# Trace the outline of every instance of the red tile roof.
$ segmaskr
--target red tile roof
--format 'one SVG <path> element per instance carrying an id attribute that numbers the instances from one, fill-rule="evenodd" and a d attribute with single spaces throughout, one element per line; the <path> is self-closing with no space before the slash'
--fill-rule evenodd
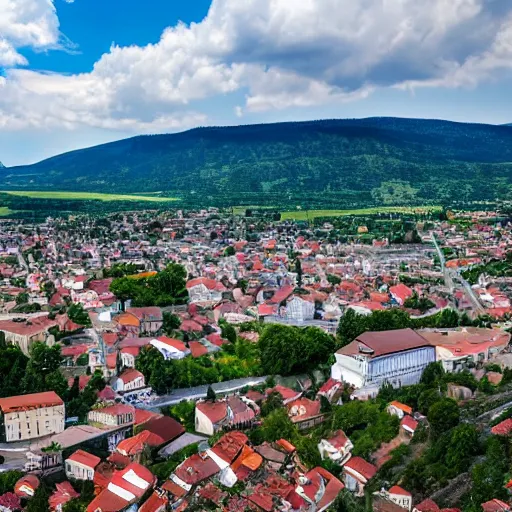
<path id="1" fill-rule="evenodd" d="M 35 492 L 39 486 L 40 482 L 37 476 L 29 474 L 20 478 L 16 483 L 14 487 L 14 492 L 17 496 L 22 497 L 31 497 L 31 495 L 26 493 L 22 488 L 26 487 L 33 490 Z"/>
<path id="2" fill-rule="evenodd" d="M 248 440 L 248 437 L 243 432 L 237 431 L 233 431 L 222 436 L 217 443 L 213 446 L 212 451 L 224 461 L 230 464 L 234 461 Z"/>
<path id="3" fill-rule="evenodd" d="M 411 430 L 414 433 L 418 426 L 418 421 L 417 421 L 410 416 L 405 415 L 402 419 L 400 423 L 402 427 L 406 427 Z"/>
<path id="4" fill-rule="evenodd" d="M 267 389 L 265 393 L 267 397 L 273 392 L 275 392 L 279 393 L 284 401 L 291 400 L 297 398 L 301 393 L 280 385 L 277 385 L 273 388 L 271 388 Z"/>
<path id="5" fill-rule="evenodd" d="M 194 454 L 183 462 L 175 471 L 174 474 L 184 482 L 190 485 L 195 485 L 205 480 L 218 473 L 220 469 L 216 462 L 209 457 L 203 458 L 198 454 Z"/>
<path id="6" fill-rule="evenodd" d="M 507 512 L 511 510 L 511 507 L 506 503 L 498 499 L 493 499 L 489 501 L 482 504 L 482 509 L 483 507 L 484 512 Z"/>
<path id="7" fill-rule="evenodd" d="M 299 422 L 312 417 L 316 416 L 320 414 L 321 405 L 320 401 L 314 401 L 304 397 L 302 397 L 287 404 L 288 414 L 292 421 L 293 422 Z"/>
<path id="8" fill-rule="evenodd" d="M 370 480 L 377 472 L 377 468 L 372 464 L 371 464 L 360 457 L 353 457 L 344 465 L 344 470 L 351 470 L 356 472 L 363 476 L 366 480 Z"/>
<path id="9" fill-rule="evenodd" d="M 186 282 L 186 289 L 190 289 L 196 286 L 203 285 L 210 290 L 214 290 L 215 289 L 217 285 L 217 281 L 203 277 L 199 277 L 199 278 L 192 279 Z"/>
<path id="10" fill-rule="evenodd" d="M 510 435 L 512 432 L 512 418 L 509 418 L 499 423 L 495 426 L 491 428 L 491 433 L 495 435 L 506 436 Z"/>
<path id="11" fill-rule="evenodd" d="M 389 405 L 401 410 L 405 413 L 411 415 L 413 411 L 411 407 L 397 401 L 392 401 Z"/>
<path id="12" fill-rule="evenodd" d="M 164 336 L 161 336 L 155 339 L 179 351 L 184 352 L 188 349 L 182 341 Z"/>
<path id="13" fill-rule="evenodd" d="M 119 379 L 123 381 L 124 385 L 125 384 L 129 383 L 140 377 L 144 378 L 143 374 L 137 370 L 133 368 L 129 368 L 124 371 L 120 376 L 119 374 Z"/>
<path id="14" fill-rule="evenodd" d="M 56 510 L 58 506 L 62 506 L 71 500 L 80 496 L 80 494 L 74 490 L 70 482 L 65 481 L 60 483 L 56 483 L 56 489 L 50 497 L 49 502 L 50 507 L 52 510 Z"/>
<path id="15" fill-rule="evenodd" d="M 66 461 L 72 461 L 83 465 L 92 469 L 96 468 L 96 467 L 102 460 L 98 457 L 85 451 L 79 449 L 72 454 Z"/>
<path id="16" fill-rule="evenodd" d="M 0 409 L 4 414 L 24 410 L 28 410 L 47 407 L 59 406 L 64 404 L 63 400 L 53 391 L 46 392 L 14 396 L 0 399 Z"/>
<path id="17" fill-rule="evenodd" d="M 389 493 L 392 494 L 407 496 L 412 496 L 411 493 L 410 493 L 404 489 L 396 485 L 394 486 L 393 486 L 389 489 Z"/>
<path id="18" fill-rule="evenodd" d="M 191 353 L 192 357 L 196 358 L 204 356 L 208 354 L 208 349 L 202 344 L 198 341 L 191 341 L 190 343 L 189 341 L 189 346 Z"/>
<path id="19" fill-rule="evenodd" d="M 208 417 L 213 424 L 217 424 L 227 417 L 227 402 L 223 400 L 220 401 L 212 402 L 209 401 L 199 402 L 196 403 L 196 409 Z"/>
<path id="20" fill-rule="evenodd" d="M 433 500 L 429 499 L 425 499 L 425 500 L 415 506 L 414 508 L 421 512 L 440 512 L 440 508 L 438 506 Z"/>

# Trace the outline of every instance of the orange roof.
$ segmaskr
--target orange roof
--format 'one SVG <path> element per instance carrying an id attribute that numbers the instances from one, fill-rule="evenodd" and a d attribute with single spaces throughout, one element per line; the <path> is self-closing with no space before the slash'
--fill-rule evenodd
<path id="1" fill-rule="evenodd" d="M 294 445 L 293 445 L 288 441 L 284 439 L 281 439 L 279 440 L 275 443 L 286 451 L 290 453 L 292 453 L 296 451 L 296 449 Z"/>
<path id="2" fill-rule="evenodd" d="M 141 279 L 154 276 L 158 273 L 155 271 L 146 271 L 148 272 L 144 272 L 132 275 L 127 276 L 128 278 L 135 279 Z"/>
<path id="3" fill-rule="evenodd" d="M 256 471 L 261 465 L 263 461 L 263 460 L 262 456 L 257 453 L 254 452 L 242 461 L 242 465 L 248 468 L 253 471 Z"/>
<path id="4" fill-rule="evenodd" d="M 396 485 L 390 488 L 389 491 L 390 494 L 394 494 L 406 496 L 412 496 L 411 493 L 410 493 L 404 489 Z"/>
<path id="5" fill-rule="evenodd" d="M 138 318 L 134 315 L 130 313 L 123 313 L 116 318 L 118 324 L 125 326 L 129 326 L 138 327 L 140 326 L 140 322 Z"/>
<path id="6" fill-rule="evenodd" d="M 0 410 L 5 414 L 22 410 L 26 410 L 63 405 L 64 403 L 62 399 L 53 391 L 49 391 L 47 392 L 14 396 L 0 399 Z"/>
<path id="7" fill-rule="evenodd" d="M 72 461 L 93 469 L 100 463 L 101 459 L 98 457 L 85 451 L 79 449 L 72 454 L 66 461 Z"/>
<path id="8" fill-rule="evenodd" d="M 397 401 L 392 401 L 390 404 L 390 406 L 394 406 L 396 408 L 401 410 L 407 414 L 411 415 L 413 411 L 412 408 L 404 404 Z"/>

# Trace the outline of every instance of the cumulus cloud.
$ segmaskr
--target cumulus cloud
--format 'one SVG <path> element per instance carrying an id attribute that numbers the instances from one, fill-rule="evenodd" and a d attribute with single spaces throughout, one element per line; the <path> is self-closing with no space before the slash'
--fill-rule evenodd
<path id="1" fill-rule="evenodd" d="M 0 0 L 0 63 L 11 68 L 0 82 L 0 129 L 61 126 L 72 128 L 81 125 L 138 131 L 163 131 L 207 123 L 207 118 L 199 112 L 201 101 L 243 92 L 246 104 L 240 106 L 239 93 L 233 108 L 237 116 L 252 112 L 358 100 L 366 97 L 377 88 L 434 86 L 439 87 L 470 86 L 512 67 L 512 6 L 509 0 L 321 0 L 213 0 L 208 16 L 200 23 L 166 28 L 157 44 L 124 47 L 114 46 L 96 62 L 91 72 L 67 76 L 15 69 L 26 63 L 16 49 L 27 44 L 39 49 L 58 45 L 58 20 L 51 0 Z M 21 3 L 25 8 L 18 12 Z"/>

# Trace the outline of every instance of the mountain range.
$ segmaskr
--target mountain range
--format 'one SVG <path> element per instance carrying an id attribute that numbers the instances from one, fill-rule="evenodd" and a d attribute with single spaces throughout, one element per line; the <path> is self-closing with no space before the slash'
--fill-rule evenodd
<path id="1" fill-rule="evenodd" d="M 291 206 L 298 205 L 346 208 L 382 204 L 438 204 L 456 201 L 486 201 L 509 196 L 512 189 L 512 127 L 431 120 L 392 118 L 369 118 L 223 127 L 199 128 L 176 134 L 141 136 L 59 155 L 32 165 L 5 168 L 0 166 L 0 176 L 3 190 L 44 190 L 134 193 L 156 193 L 181 199 L 186 204 Z"/>

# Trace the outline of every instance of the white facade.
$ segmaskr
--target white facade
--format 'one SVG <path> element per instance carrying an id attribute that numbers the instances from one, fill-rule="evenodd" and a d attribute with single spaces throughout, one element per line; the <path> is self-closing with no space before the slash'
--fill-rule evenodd
<path id="1" fill-rule="evenodd" d="M 315 308 L 314 303 L 303 299 L 299 297 L 294 297 L 286 304 L 286 312 L 285 317 L 296 320 L 301 322 L 314 319 Z"/>
<path id="2" fill-rule="evenodd" d="M 398 387 L 418 383 L 424 370 L 428 364 L 436 361 L 435 347 L 421 347 L 416 349 L 393 353 L 377 357 L 362 354 L 352 355 L 335 354 L 336 362 L 331 369 L 331 375 L 333 379 L 341 380 L 358 388 L 369 387 L 379 387 L 386 382 Z"/>
<path id="3" fill-rule="evenodd" d="M 186 356 L 190 354 L 189 348 L 184 351 L 179 350 L 167 343 L 161 341 L 157 339 L 151 339 L 150 344 L 159 350 L 162 354 L 166 360 L 173 359 L 173 360 L 182 359 L 186 357 Z"/>
<path id="4" fill-rule="evenodd" d="M 33 408 L 26 410 L 20 410 L 4 414 L 0 420 L 3 425 L 4 432 L 1 433 L 6 442 L 11 442 L 27 440 L 49 435 L 64 432 L 65 412 L 65 408 L 63 404 L 50 407 Z"/>

